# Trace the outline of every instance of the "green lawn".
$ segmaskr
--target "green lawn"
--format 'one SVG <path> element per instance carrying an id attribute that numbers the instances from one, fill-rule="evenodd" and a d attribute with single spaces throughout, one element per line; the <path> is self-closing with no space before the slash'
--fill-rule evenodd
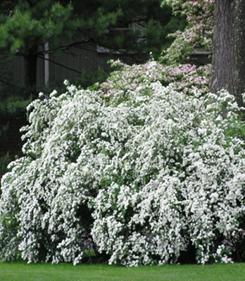
<path id="1" fill-rule="evenodd" d="M 77 281 L 81 280 L 88 281 L 166 281 L 224 281 L 245 281 L 245 263 L 223 265 L 225 264 L 213 265 L 207 265 L 203 266 L 197 265 L 187 265 L 155 266 L 149 267 L 127 268 L 103 265 L 80 265 L 74 266 L 67 264 L 54 265 L 50 264 L 35 264 L 13 263 L 0 263 L 0 280 L 4 281 Z"/>

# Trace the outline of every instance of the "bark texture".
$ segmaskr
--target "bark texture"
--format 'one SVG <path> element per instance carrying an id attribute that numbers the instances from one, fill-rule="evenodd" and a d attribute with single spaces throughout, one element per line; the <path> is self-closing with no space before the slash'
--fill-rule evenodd
<path id="1" fill-rule="evenodd" d="M 214 45 L 213 54 L 213 59 L 212 63 L 213 67 L 211 81 L 211 91 L 216 92 L 224 88 L 226 89 L 235 96 L 239 106 L 243 106 L 242 93 L 245 93 L 245 0 L 215 0 L 214 22 L 214 34 L 213 41 Z"/>

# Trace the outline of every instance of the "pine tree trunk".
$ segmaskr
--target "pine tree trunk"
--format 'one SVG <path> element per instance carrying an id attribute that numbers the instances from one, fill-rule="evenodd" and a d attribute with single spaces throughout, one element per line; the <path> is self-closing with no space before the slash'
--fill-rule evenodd
<path id="1" fill-rule="evenodd" d="M 24 57 L 24 66 L 25 70 L 24 77 L 24 81 L 26 90 L 35 95 L 36 95 L 37 91 L 36 87 L 37 79 L 37 52 L 38 48 L 39 47 L 35 46 L 31 48 Z"/>
<path id="2" fill-rule="evenodd" d="M 213 61 L 212 63 L 213 67 L 211 81 L 211 91 L 216 92 L 223 88 L 227 89 L 232 94 L 235 96 L 239 106 L 243 106 L 242 93 L 245 93 L 245 0 L 215 0 L 214 22 L 214 35 L 213 39 L 214 43 L 213 56 Z"/>

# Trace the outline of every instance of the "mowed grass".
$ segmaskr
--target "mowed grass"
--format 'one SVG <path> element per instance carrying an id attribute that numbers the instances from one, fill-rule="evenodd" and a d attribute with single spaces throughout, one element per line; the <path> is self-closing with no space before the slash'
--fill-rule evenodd
<path id="1" fill-rule="evenodd" d="M 87 281 L 164 281 L 238 281 L 245 281 L 245 263 L 207 265 L 203 266 L 199 265 L 177 265 L 151 266 L 132 268 L 128 268 L 98 264 L 92 265 L 81 265 L 73 266 L 69 264 L 60 264 L 56 265 L 48 264 L 36 264 L 14 263 L 0 263 L 0 280 L 3 281 L 78 281 L 82 280 Z"/>

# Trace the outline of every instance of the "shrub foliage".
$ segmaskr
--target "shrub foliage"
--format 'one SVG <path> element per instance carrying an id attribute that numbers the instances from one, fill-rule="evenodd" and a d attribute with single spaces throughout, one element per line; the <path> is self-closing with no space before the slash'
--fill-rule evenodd
<path id="1" fill-rule="evenodd" d="M 20 257 L 29 262 L 47 261 L 81 263 L 85 251 L 94 250 L 108 254 L 110 263 L 117 263 L 129 266 L 153 264 L 174 263 L 179 261 L 183 252 L 194 249 L 196 261 L 202 264 L 210 262 L 229 262 L 234 251 L 244 237 L 242 226 L 244 221 L 244 211 L 245 151 L 243 138 L 244 122 L 240 120 L 237 105 L 233 97 L 223 90 L 218 95 L 204 94 L 196 88 L 183 92 L 174 84 L 166 86 L 145 77 L 132 89 L 115 91 L 109 95 L 104 91 L 105 84 L 97 90 L 83 90 L 71 85 L 67 85 L 67 92 L 59 96 L 54 90 L 49 97 L 42 96 L 28 105 L 29 125 L 22 129 L 25 142 L 23 149 L 24 156 L 11 163 L 9 167 L 10 171 L 2 177 L 2 193 L 0 203 L 0 250 L 1 258 L 8 260 Z M 151 62 L 150 67 L 154 68 L 155 64 Z"/>

